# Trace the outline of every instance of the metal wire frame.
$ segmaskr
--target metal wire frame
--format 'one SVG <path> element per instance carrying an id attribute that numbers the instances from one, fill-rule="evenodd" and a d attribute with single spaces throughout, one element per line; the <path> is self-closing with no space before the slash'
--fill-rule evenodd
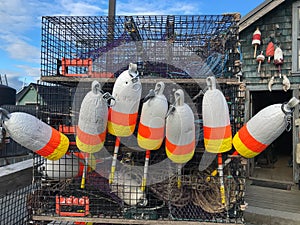
<path id="1" fill-rule="evenodd" d="M 92 59 L 92 72 L 87 66 L 86 62 L 80 61 L 78 64 L 68 67 L 68 73 L 73 74 L 84 74 L 87 76 L 93 76 L 92 73 L 108 72 L 116 73 L 130 62 L 142 62 L 146 68 L 145 72 L 159 67 L 156 65 L 151 65 L 155 62 L 161 62 L 167 65 L 160 65 L 162 71 L 157 71 L 161 77 L 167 73 L 179 72 L 184 74 L 184 71 L 178 71 L 168 65 L 177 65 L 183 61 L 188 61 L 192 54 L 203 60 L 216 53 L 220 54 L 218 61 L 223 69 L 220 73 L 222 77 L 229 70 L 231 74 L 234 66 L 234 62 L 231 58 L 236 56 L 231 56 L 235 51 L 238 34 L 237 25 L 239 18 L 239 14 L 225 14 L 223 15 L 168 16 L 116 16 L 114 21 L 113 34 L 108 33 L 109 27 L 108 17 L 103 16 L 87 17 L 81 16 L 43 17 L 42 21 L 41 76 L 55 76 L 66 75 L 60 70 L 63 65 L 62 59 L 82 59 L 80 60 Z M 224 55 L 230 52 L 230 59 L 224 60 Z M 199 65 L 199 70 L 203 65 Z"/>

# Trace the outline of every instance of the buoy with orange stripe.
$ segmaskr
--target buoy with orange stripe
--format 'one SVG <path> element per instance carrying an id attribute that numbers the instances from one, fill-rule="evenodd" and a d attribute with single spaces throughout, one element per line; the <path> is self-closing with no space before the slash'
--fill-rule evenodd
<path id="1" fill-rule="evenodd" d="M 116 137 L 114 152 L 111 168 L 111 171 L 109 179 L 109 183 L 112 184 L 114 180 L 114 175 L 116 164 L 120 143 L 120 137 L 126 137 L 132 135 L 135 129 L 138 114 L 138 110 L 141 97 L 142 86 L 139 77 L 138 78 L 137 64 L 130 63 L 128 69 L 121 73 L 115 82 L 113 89 L 112 95 L 114 99 L 114 104 L 109 108 L 108 121 L 108 132 Z"/>
<path id="2" fill-rule="evenodd" d="M 232 149 L 232 135 L 229 115 L 229 111 L 227 103 L 225 98 L 222 92 L 216 88 L 216 81 L 215 77 L 209 76 L 206 80 L 208 88 L 204 95 L 202 103 L 203 130 L 204 136 L 204 144 L 206 152 L 215 153 L 221 153 L 226 152 Z"/>
<path id="3" fill-rule="evenodd" d="M 229 115 L 229 111 L 228 107 L 227 102 L 222 92 L 216 88 L 216 81 L 215 77 L 211 76 L 206 78 L 208 89 L 204 95 L 202 103 L 203 130 L 204 136 L 204 142 L 205 150 L 210 153 L 217 153 L 218 171 L 217 169 L 220 179 L 220 185 L 221 203 L 225 205 L 226 203 L 225 192 L 225 188 L 223 176 L 223 164 L 222 153 L 228 151 L 232 149 L 232 135 Z"/>
<path id="4" fill-rule="evenodd" d="M 17 112 L 9 113 L 5 110 L 0 108 L 0 111 L 4 120 L 3 125 L 5 129 L 8 133 L 11 138 L 18 143 L 28 149 L 50 160 L 57 160 L 64 156 L 68 149 L 69 145 L 69 140 L 66 136 L 42 121 L 31 115 L 23 112 Z"/>
<path id="5" fill-rule="evenodd" d="M 292 123 L 292 114 L 296 105 L 299 104 L 299 100 L 293 96 L 288 103 L 280 104 L 274 104 L 264 108 L 251 118 L 235 135 L 233 139 L 233 144 L 237 152 L 241 155 L 246 158 L 252 158 L 256 156 L 262 152 L 276 139 L 282 134 L 284 130 L 290 131 Z"/>
<path id="6" fill-rule="evenodd" d="M 107 125 L 108 117 L 108 107 L 106 102 L 103 97 L 103 93 L 101 89 L 101 86 L 98 81 L 93 81 L 91 86 L 91 90 L 87 93 L 82 102 L 79 114 L 78 126 L 77 130 L 76 143 L 77 147 L 83 152 L 89 153 L 93 153 L 97 152 L 101 150 L 104 144 L 106 136 Z"/>
<path id="7" fill-rule="evenodd" d="M 178 187 L 181 187 L 181 172 L 182 164 L 186 163 L 193 157 L 195 149 L 195 132 L 194 115 L 191 109 L 184 101 L 184 94 L 183 90 L 179 89 L 175 92 L 175 105 L 170 108 L 166 121 L 166 136 L 165 147 L 168 158 L 173 162 L 178 164 Z"/>
<path id="8" fill-rule="evenodd" d="M 168 109 L 168 103 L 166 97 L 162 94 L 166 85 L 162 82 L 158 82 L 155 86 L 155 90 L 151 89 L 148 95 L 144 98 L 144 102 L 142 108 L 138 130 L 137 140 L 140 147 L 146 149 L 146 153 L 144 169 L 144 174 L 141 188 L 143 192 L 146 186 L 147 178 L 148 168 L 150 157 L 150 150 L 156 150 L 160 148 L 162 144 L 165 134 L 165 119 Z"/>
<path id="9" fill-rule="evenodd" d="M 108 132 L 113 135 L 119 137 L 126 137 L 132 135 L 135 129 L 138 112 L 139 104 L 141 97 L 142 86 L 138 76 L 137 68 L 137 64 L 129 63 L 129 69 L 121 73 L 115 82 L 113 89 L 112 95 L 115 100 L 115 102 L 109 109 L 108 128 Z"/>
<path id="10" fill-rule="evenodd" d="M 162 94 L 166 85 L 162 82 L 158 82 L 155 87 L 154 91 L 150 89 L 149 95 L 145 97 L 142 109 L 139 123 L 137 141 L 138 139 L 138 145 L 142 148 L 150 150 L 157 150 L 161 145 L 163 141 L 164 137 L 165 123 L 165 119 L 168 109 L 168 103 L 166 97 Z"/>

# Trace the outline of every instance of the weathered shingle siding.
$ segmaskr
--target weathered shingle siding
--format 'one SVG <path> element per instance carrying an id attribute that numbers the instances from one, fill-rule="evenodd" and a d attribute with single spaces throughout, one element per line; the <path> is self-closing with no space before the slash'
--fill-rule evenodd
<path id="1" fill-rule="evenodd" d="M 284 62 L 281 67 L 282 73 L 288 75 L 291 70 L 292 66 L 292 1 L 287 1 L 283 3 L 270 12 L 266 14 L 258 20 L 240 32 L 241 47 L 243 55 L 243 76 L 245 81 L 249 84 L 263 84 L 267 83 L 271 76 L 279 74 L 278 69 L 274 64 L 272 57 L 270 65 L 267 62 L 267 56 L 261 67 L 261 75 L 257 74 L 258 62 L 253 58 L 254 48 L 252 45 L 252 40 L 253 32 L 259 27 L 261 34 L 261 45 L 257 49 L 257 56 L 262 50 L 264 55 L 266 54 L 266 48 L 271 38 L 272 33 L 274 36 L 274 28 L 277 24 L 279 28 L 275 30 L 275 36 L 272 40 L 274 44 L 279 44 L 283 52 L 284 56 Z"/>

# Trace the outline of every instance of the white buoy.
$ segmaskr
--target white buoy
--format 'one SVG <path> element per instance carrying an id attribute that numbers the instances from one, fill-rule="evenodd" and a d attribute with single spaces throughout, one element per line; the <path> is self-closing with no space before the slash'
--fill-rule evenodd
<path id="1" fill-rule="evenodd" d="M 93 80 L 92 84 L 91 91 L 88 92 L 82 101 L 79 116 L 77 132 L 76 143 L 77 146 L 81 151 L 89 153 L 93 153 L 97 152 L 101 150 L 104 144 L 106 136 L 107 125 L 108 117 L 108 107 L 106 102 L 103 98 L 103 94 L 99 82 Z"/>
<path id="2" fill-rule="evenodd" d="M 47 159 L 45 164 L 46 166 L 46 174 L 48 178 L 53 179 L 63 179 L 72 178 L 80 175 L 80 162 L 79 158 L 75 157 L 74 155 L 70 155 L 66 154 L 61 159 L 54 161 L 48 160 Z"/>
<path id="3" fill-rule="evenodd" d="M 109 180 L 110 185 L 114 180 L 114 175 L 116 164 L 120 143 L 120 137 L 126 137 L 132 135 L 135 129 L 137 119 L 138 115 L 138 110 L 141 97 L 142 86 L 138 76 L 137 65 L 130 63 L 129 65 L 129 69 L 121 73 L 117 79 L 114 85 L 112 95 L 115 101 L 113 105 L 109 108 L 108 123 L 108 132 L 116 137 L 114 152 Z"/>
<path id="4" fill-rule="evenodd" d="M 168 109 L 168 103 L 166 98 L 163 94 L 164 89 L 165 85 L 163 82 L 158 82 L 155 87 L 155 89 L 152 97 L 150 97 L 147 101 L 143 103 L 138 130 L 138 135 L 137 137 L 139 147 L 149 150 L 154 150 L 159 149 L 161 145 L 165 136 L 165 119 Z"/>
<path id="5" fill-rule="evenodd" d="M 142 87 L 136 70 L 138 65 L 134 64 L 130 64 L 129 69 L 121 73 L 115 82 L 113 89 L 112 95 L 115 99 L 115 103 L 109 108 L 108 131 L 111 134 L 118 137 L 126 137 L 131 135 L 134 131 L 138 114 L 139 103 L 140 103 Z"/>
<path id="6" fill-rule="evenodd" d="M 168 103 L 166 97 L 162 94 L 166 85 L 162 82 L 158 82 L 156 85 L 154 90 L 151 89 L 149 93 L 145 98 L 142 108 L 138 130 L 137 140 L 140 147 L 146 150 L 145 162 L 144 167 L 144 174 L 141 188 L 143 192 L 146 186 L 147 178 L 148 168 L 150 157 L 150 150 L 156 150 L 160 148 L 162 144 L 163 140 L 165 136 L 165 119 L 168 109 Z"/>
<path id="7" fill-rule="evenodd" d="M 35 117 L 29 114 L 21 112 L 15 112 L 8 114 L 3 123 L 4 127 L 12 139 L 21 145 L 30 150 L 50 160 L 57 160 L 64 156 L 68 149 L 69 145 L 69 140 L 66 136 L 42 121 Z"/>
<path id="8" fill-rule="evenodd" d="M 231 150 L 232 146 L 232 135 L 230 122 L 228 105 L 226 100 L 223 94 L 220 90 L 216 89 L 216 79 L 213 77 L 207 77 L 206 81 L 209 88 L 205 93 L 203 98 L 202 105 L 203 128 L 204 136 L 204 144 L 206 152 L 215 153 L 222 153 Z"/>
<path id="9" fill-rule="evenodd" d="M 260 111 L 247 122 L 235 135 L 233 139 L 233 144 L 237 152 L 241 155 L 246 158 L 252 158 L 256 156 L 262 152 L 276 139 L 282 134 L 285 129 L 290 130 L 292 123 L 291 119 L 294 108 L 298 103 L 299 105 L 299 100 L 294 97 L 293 96 L 288 103 L 284 104 L 274 104 L 264 108 Z"/>
<path id="10" fill-rule="evenodd" d="M 175 106 L 171 110 L 166 120 L 166 141 L 165 147 L 168 158 L 173 162 L 178 164 L 178 188 L 182 187 L 181 186 L 181 172 L 182 164 L 186 163 L 193 157 L 195 149 L 195 132 L 194 115 L 191 109 L 184 101 L 184 94 L 183 90 L 179 89 L 175 92 Z"/>

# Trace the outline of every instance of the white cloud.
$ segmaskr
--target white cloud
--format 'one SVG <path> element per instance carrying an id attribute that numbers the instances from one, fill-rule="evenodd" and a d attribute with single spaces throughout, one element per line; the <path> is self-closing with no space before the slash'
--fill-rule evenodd
<path id="1" fill-rule="evenodd" d="M 73 16 L 86 16 L 97 15 L 105 13 L 107 13 L 107 8 L 105 7 L 99 7 L 102 5 L 92 1 L 82 1 L 66 0 L 62 0 L 60 3 L 62 7 L 63 11 L 59 13 L 61 14 Z"/>
<path id="2" fill-rule="evenodd" d="M 5 44 L 1 48 L 6 51 L 9 55 L 11 59 L 14 59 L 21 60 L 25 62 L 38 63 L 40 63 L 40 49 L 37 47 L 30 44 L 24 40 L 20 39 L 23 37 L 19 36 L 15 36 L 15 35 L 11 33 L 11 34 L 2 35 L 1 38 Z"/>
<path id="3" fill-rule="evenodd" d="M 120 15 L 172 15 L 185 14 L 183 15 L 190 14 L 199 14 L 201 7 L 201 2 L 199 1 L 186 0 L 178 2 L 169 0 L 163 1 L 155 1 L 147 0 L 143 1 L 135 0 L 126 0 L 121 2 L 117 2 L 117 14 Z"/>

